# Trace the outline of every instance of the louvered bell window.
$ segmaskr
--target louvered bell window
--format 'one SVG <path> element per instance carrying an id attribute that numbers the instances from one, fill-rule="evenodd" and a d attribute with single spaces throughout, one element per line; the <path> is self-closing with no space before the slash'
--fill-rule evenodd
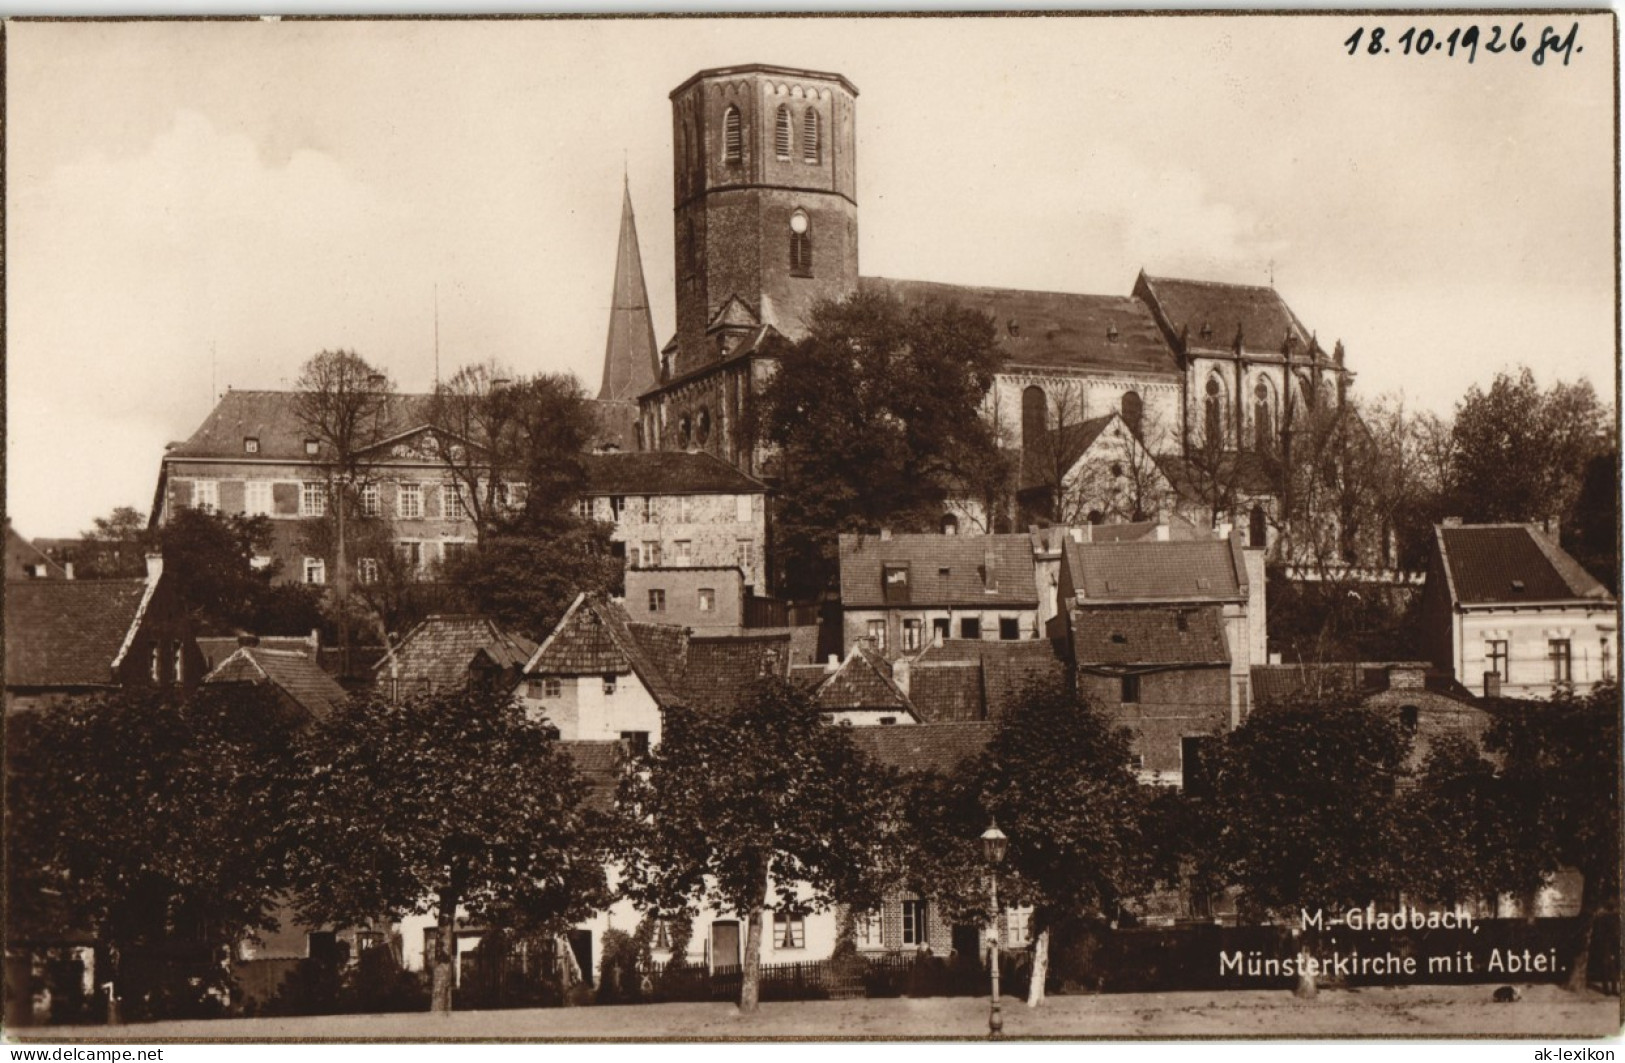
<path id="1" fill-rule="evenodd" d="M 811 164 L 818 164 L 821 160 L 820 125 L 819 113 L 814 109 L 810 107 L 804 112 L 803 137 L 803 154 L 804 162 Z"/>
<path id="2" fill-rule="evenodd" d="M 724 114 L 724 162 L 732 164 L 741 163 L 743 156 L 743 133 L 741 116 L 737 107 L 730 106 Z"/>
<path id="3" fill-rule="evenodd" d="M 791 154 L 792 138 L 792 125 L 790 113 L 788 106 L 781 105 L 777 111 L 775 131 L 775 152 L 778 159 L 782 161 L 789 161 Z"/>

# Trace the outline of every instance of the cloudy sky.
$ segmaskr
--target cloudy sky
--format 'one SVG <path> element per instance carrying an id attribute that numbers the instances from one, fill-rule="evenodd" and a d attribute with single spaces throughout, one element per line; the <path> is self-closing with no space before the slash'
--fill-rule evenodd
<path id="1" fill-rule="evenodd" d="M 1324 342 L 1342 338 L 1364 395 L 1403 390 L 1413 404 L 1447 412 L 1468 386 L 1524 362 L 1544 381 L 1585 377 L 1613 395 L 1615 338 L 1612 55 L 1607 16 L 1581 20 L 1573 62 L 1532 65 L 1529 54 L 1402 56 L 1394 39 L 1408 25 L 1489 29 L 1489 16 L 1388 16 L 594 20 L 490 22 L 10 24 L 7 35 L 7 511 L 25 536 L 73 535 L 118 504 L 149 508 L 164 443 L 191 435 L 223 389 L 287 387 L 311 353 L 346 346 L 385 366 L 404 390 L 432 386 L 438 289 L 440 369 L 493 357 L 523 371 L 572 370 L 596 389 L 603 355 L 624 168 L 634 197 L 657 334 L 673 330 L 669 90 L 703 67 L 761 62 L 839 71 L 857 84 L 860 259 L 864 275 L 1127 295 L 1138 272 L 1274 284 Z M 1395 52 L 1349 57 L 1343 42 L 1357 27 L 1382 24 Z"/>

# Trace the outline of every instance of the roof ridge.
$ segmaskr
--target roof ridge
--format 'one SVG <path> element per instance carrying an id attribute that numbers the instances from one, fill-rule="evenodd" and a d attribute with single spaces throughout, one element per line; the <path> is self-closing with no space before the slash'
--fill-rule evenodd
<path id="1" fill-rule="evenodd" d="M 1039 288 L 1026 288 L 934 281 L 872 275 L 859 277 L 860 284 L 864 280 L 901 284 L 910 284 L 981 292 L 1036 295 L 1107 300 L 1111 300 L 1129 305 L 1138 306 L 1143 304 L 1131 295 L 1123 296 Z"/>

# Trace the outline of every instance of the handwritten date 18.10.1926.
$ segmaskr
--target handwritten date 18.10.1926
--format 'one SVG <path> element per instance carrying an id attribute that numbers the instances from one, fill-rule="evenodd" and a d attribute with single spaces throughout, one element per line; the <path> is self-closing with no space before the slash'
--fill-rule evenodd
<path id="1" fill-rule="evenodd" d="M 1455 27 L 1446 32 L 1412 26 L 1394 35 L 1384 26 L 1358 27 L 1343 43 L 1349 56 L 1394 54 L 1419 56 L 1436 55 L 1448 57 L 1464 56 L 1471 65 L 1482 51 L 1488 55 L 1528 53 L 1531 62 L 1538 67 L 1560 55 L 1564 66 L 1584 49 L 1577 43 L 1578 22 L 1572 23 L 1565 34 L 1562 27 L 1545 26 L 1536 37 L 1532 28 L 1526 34 L 1524 22 L 1519 22 L 1508 31 L 1501 25 Z"/>

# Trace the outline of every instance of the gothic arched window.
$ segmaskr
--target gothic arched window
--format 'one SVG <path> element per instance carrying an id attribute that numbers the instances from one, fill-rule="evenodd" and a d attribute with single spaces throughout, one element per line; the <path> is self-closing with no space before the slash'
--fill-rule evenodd
<path id="1" fill-rule="evenodd" d="M 790 246 L 789 253 L 791 274 L 798 276 L 812 276 L 812 262 L 810 220 L 805 212 L 797 210 L 790 217 Z"/>
<path id="2" fill-rule="evenodd" d="M 816 164 L 821 161 L 820 121 L 818 112 L 809 106 L 804 113 L 802 143 L 804 163 Z"/>
<path id="3" fill-rule="evenodd" d="M 737 107 L 730 105 L 724 114 L 723 129 L 723 162 L 731 164 L 743 162 L 744 142 L 741 113 Z"/>
<path id="4" fill-rule="evenodd" d="M 1260 379 L 1255 387 L 1254 422 L 1254 449 L 1261 453 L 1272 451 L 1274 444 L 1274 405 L 1272 391 L 1267 381 Z"/>
<path id="5" fill-rule="evenodd" d="M 1206 397 L 1204 407 L 1204 444 L 1215 447 L 1222 446 L 1224 440 L 1223 431 L 1223 386 L 1215 375 L 1209 378 L 1206 387 Z"/>
<path id="6" fill-rule="evenodd" d="M 1030 385 L 1022 393 L 1022 438 L 1024 448 L 1029 450 L 1039 446 L 1043 442 L 1047 426 L 1047 398 L 1043 389 L 1036 385 Z"/>
<path id="7" fill-rule="evenodd" d="M 775 129 L 775 156 L 782 161 L 788 161 L 790 157 L 793 138 L 792 133 L 792 124 L 789 107 L 781 104 L 777 110 Z"/>
<path id="8" fill-rule="evenodd" d="M 1137 392 L 1130 390 L 1123 395 L 1120 406 L 1120 411 L 1122 419 L 1132 432 L 1139 436 L 1141 430 L 1143 415 L 1143 401 Z"/>

